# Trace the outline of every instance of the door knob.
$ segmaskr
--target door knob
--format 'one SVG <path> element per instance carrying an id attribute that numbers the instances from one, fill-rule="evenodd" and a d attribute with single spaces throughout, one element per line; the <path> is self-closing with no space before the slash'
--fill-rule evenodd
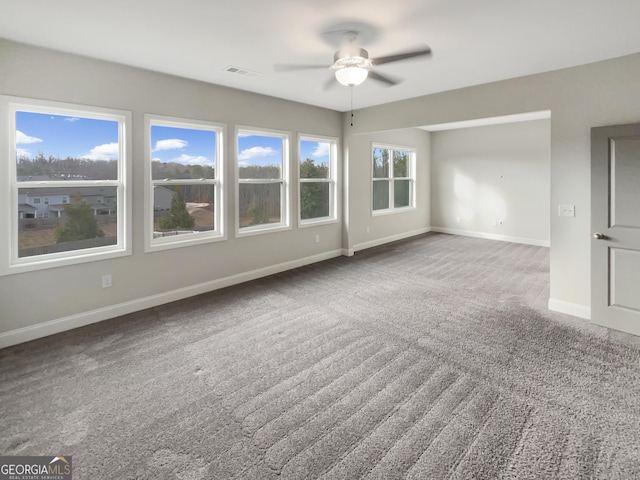
<path id="1" fill-rule="evenodd" d="M 598 232 L 594 233 L 593 234 L 593 238 L 601 240 L 601 239 L 605 239 L 607 237 L 603 234 Z"/>

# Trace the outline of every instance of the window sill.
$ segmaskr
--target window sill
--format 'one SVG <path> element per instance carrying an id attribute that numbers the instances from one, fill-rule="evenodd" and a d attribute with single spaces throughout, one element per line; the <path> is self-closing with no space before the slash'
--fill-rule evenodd
<path id="1" fill-rule="evenodd" d="M 227 239 L 226 235 L 221 234 L 217 232 L 214 234 L 211 232 L 203 232 L 203 234 L 186 234 L 182 236 L 189 238 L 178 238 L 181 236 L 165 237 L 166 241 L 156 240 L 145 245 L 145 253 L 149 253 L 177 248 L 181 248 L 217 242 L 226 241 Z"/>
<path id="2" fill-rule="evenodd" d="M 298 228 L 306 228 L 318 226 L 323 225 L 338 223 L 338 219 L 334 217 L 322 217 L 318 218 L 303 220 L 299 220 L 298 224 Z"/>
<path id="3" fill-rule="evenodd" d="M 27 257 L 23 257 L 16 260 L 6 268 L 0 269 L 0 276 L 41 270 L 80 264 L 107 260 L 131 255 L 131 250 L 120 247 L 107 250 L 93 251 L 92 252 L 80 253 L 71 257 L 69 256 L 55 258 Z M 34 260 L 26 260 L 32 258 Z"/>
<path id="4" fill-rule="evenodd" d="M 379 210 L 373 210 L 372 213 L 373 216 L 381 216 L 394 214 L 412 211 L 417 209 L 413 206 L 408 206 L 410 207 L 405 207 L 389 209 Z"/>
<path id="5" fill-rule="evenodd" d="M 264 234 L 274 233 L 284 231 L 291 230 L 291 227 L 289 225 L 277 224 L 268 224 L 264 225 L 250 227 L 245 227 L 241 229 L 236 230 L 236 238 L 240 238 Z"/>

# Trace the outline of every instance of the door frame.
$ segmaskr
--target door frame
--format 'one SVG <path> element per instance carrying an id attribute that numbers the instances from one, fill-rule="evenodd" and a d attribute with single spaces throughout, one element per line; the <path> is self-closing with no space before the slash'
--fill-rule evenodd
<path id="1" fill-rule="evenodd" d="M 640 312 L 631 312 L 611 304 L 610 273 L 612 258 L 616 248 L 629 248 L 629 236 L 633 239 L 633 247 L 639 244 L 640 228 L 634 227 L 621 227 L 636 231 L 633 233 L 621 233 L 620 226 L 612 225 L 610 208 L 611 164 L 612 139 L 626 137 L 640 137 L 640 123 L 598 127 L 592 127 L 591 132 L 591 271 L 591 321 L 596 324 L 640 336 Z M 604 238 L 595 238 L 601 233 Z"/>

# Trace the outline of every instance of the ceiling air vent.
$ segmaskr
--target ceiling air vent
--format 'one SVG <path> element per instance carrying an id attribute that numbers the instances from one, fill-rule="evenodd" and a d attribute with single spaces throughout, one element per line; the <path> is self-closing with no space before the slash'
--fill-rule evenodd
<path id="1" fill-rule="evenodd" d="M 233 66 L 229 66 L 224 69 L 224 71 L 230 73 L 247 77 L 257 77 L 261 75 L 260 73 L 251 71 L 249 70 L 238 67 Z"/>

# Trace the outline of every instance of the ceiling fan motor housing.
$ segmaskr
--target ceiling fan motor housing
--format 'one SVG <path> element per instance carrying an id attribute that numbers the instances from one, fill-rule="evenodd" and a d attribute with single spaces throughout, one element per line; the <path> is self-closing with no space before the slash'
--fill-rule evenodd
<path id="1" fill-rule="evenodd" d="M 347 46 L 337 51 L 334 55 L 334 63 L 333 67 L 337 69 L 339 68 L 350 67 L 370 68 L 371 64 L 367 50 L 353 46 Z"/>

